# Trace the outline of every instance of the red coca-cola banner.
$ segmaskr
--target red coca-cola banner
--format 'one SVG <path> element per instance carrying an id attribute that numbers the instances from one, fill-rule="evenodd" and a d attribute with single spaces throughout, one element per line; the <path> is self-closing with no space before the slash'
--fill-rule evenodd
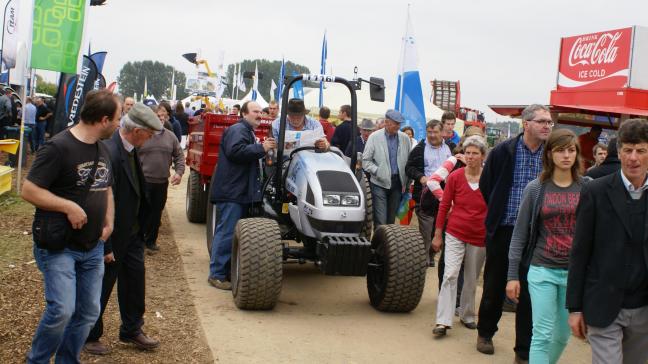
<path id="1" fill-rule="evenodd" d="M 627 88 L 630 71 L 630 62 L 632 42 L 632 27 L 614 30 L 565 38 L 561 39 L 561 52 L 559 64 L 558 89 L 571 89 L 586 90 L 617 88 Z"/>

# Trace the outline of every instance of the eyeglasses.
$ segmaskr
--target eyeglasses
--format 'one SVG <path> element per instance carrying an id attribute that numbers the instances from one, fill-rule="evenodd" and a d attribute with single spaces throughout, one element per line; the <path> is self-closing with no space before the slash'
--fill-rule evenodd
<path id="1" fill-rule="evenodd" d="M 534 120 L 529 120 L 534 122 L 540 124 L 542 124 L 546 126 L 553 127 L 554 125 L 554 124 L 553 120 L 549 119 L 532 119 Z"/>

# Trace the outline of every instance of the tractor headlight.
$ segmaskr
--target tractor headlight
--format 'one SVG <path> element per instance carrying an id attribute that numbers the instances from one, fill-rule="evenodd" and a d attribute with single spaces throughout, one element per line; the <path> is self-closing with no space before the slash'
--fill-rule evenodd
<path id="1" fill-rule="evenodd" d="M 338 194 L 323 194 L 323 203 L 324 205 L 333 206 L 339 206 L 341 201 L 341 196 Z"/>
<path id="2" fill-rule="evenodd" d="M 360 196 L 356 195 L 343 195 L 342 198 L 341 202 L 342 206 L 359 206 L 360 204 Z"/>

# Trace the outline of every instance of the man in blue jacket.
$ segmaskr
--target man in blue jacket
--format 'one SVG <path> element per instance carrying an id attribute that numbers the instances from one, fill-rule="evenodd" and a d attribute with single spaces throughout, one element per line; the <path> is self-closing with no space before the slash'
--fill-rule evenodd
<path id="1" fill-rule="evenodd" d="M 486 263 L 484 269 L 484 287 L 479 310 L 477 350 L 485 354 L 494 354 L 494 349 L 492 339 L 498 329 L 498 324 L 502 314 L 502 308 L 507 280 L 508 258 L 509 246 L 524 188 L 532 180 L 537 178 L 542 169 L 542 157 L 544 145 L 550 134 L 554 124 L 549 109 L 543 105 L 533 104 L 524 109 L 521 116 L 524 128 L 524 132 L 516 137 L 498 144 L 490 153 L 486 161 L 480 180 L 479 186 L 488 207 L 486 222 Z M 516 342 L 514 350 L 516 354 L 515 363 L 524 363 L 528 361 L 532 327 L 531 318 L 531 308 L 525 272 L 520 272 L 521 291 L 516 313 Z"/>
<path id="2" fill-rule="evenodd" d="M 225 290 L 231 290 L 229 278 L 232 242 L 235 227 L 238 220 L 244 218 L 251 203 L 261 201 L 262 195 L 261 164 L 260 159 L 264 157 L 267 151 L 276 147 L 276 142 L 271 138 L 266 139 L 262 144 L 257 143 L 254 131 L 260 124 L 261 108 L 257 102 L 247 101 L 241 108 L 242 118 L 224 132 L 219 150 L 219 160 L 213 177 L 214 181 L 210 193 L 211 202 L 216 204 L 218 218 L 212 245 L 212 252 L 208 282 L 214 287 Z"/>

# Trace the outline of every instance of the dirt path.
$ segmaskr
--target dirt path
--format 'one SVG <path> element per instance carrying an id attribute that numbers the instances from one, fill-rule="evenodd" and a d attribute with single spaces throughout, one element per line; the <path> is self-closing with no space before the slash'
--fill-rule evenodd
<path id="1" fill-rule="evenodd" d="M 435 318 L 437 293 L 436 268 L 429 268 L 424 297 L 416 310 L 409 314 L 387 314 L 376 311 L 369 305 L 365 278 L 323 276 L 311 265 L 291 265 L 284 268 L 284 281 L 279 304 L 272 312 L 248 312 L 238 310 L 233 303 L 231 293 L 214 289 L 206 283 L 209 262 L 206 248 L 204 225 L 188 223 L 185 214 L 185 198 L 186 184 L 170 188 L 167 206 L 169 216 L 199 318 L 215 360 L 226 363 L 243 362 L 391 363 L 396 362 L 462 363 L 509 363 L 513 361 L 514 315 L 506 312 L 500 323 L 500 330 L 494 340 L 496 351 L 494 356 L 482 355 L 475 350 L 476 332 L 466 329 L 457 322 L 446 338 L 437 341 L 431 334 Z M 562 358 L 562 363 L 588 363 L 591 359 L 587 345 L 572 338 Z"/>

